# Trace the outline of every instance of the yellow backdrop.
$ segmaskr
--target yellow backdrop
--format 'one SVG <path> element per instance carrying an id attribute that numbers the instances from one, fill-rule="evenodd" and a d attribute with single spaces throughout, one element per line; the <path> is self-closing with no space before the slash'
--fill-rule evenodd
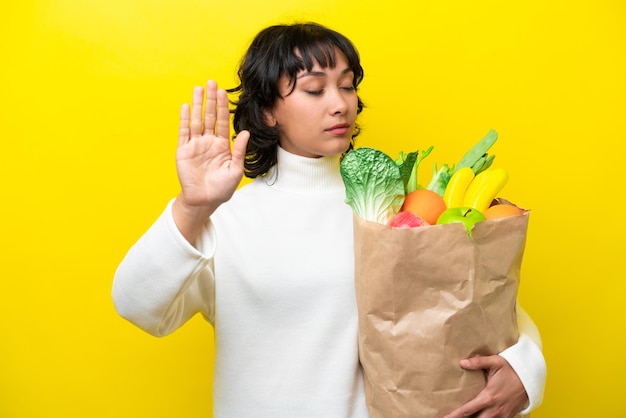
<path id="1" fill-rule="evenodd" d="M 178 189 L 174 164 L 179 104 L 190 99 L 192 87 L 214 77 L 225 86 L 233 86 L 236 65 L 251 37 L 268 24 L 313 19 L 344 32 L 359 46 L 366 75 L 360 94 L 368 106 L 363 115 L 361 145 L 372 145 L 391 153 L 436 145 L 422 174 L 427 178 L 433 163 L 454 162 L 492 127 L 499 132 L 496 165 L 509 169 L 511 179 L 502 195 L 533 210 L 520 293 L 521 302 L 541 329 L 549 372 L 545 401 L 534 417 L 625 417 L 626 334 L 623 323 L 626 292 L 624 166 L 626 119 L 626 7 L 622 1 L 414 1 L 324 0 L 258 1 L 109 0 L 105 1 L 29 0 L 4 4 L 0 34 L 1 218 L 2 253 L 0 291 L 0 418 L 211 417 L 212 328 L 197 316 L 172 336 L 157 340 L 116 316 L 109 293 L 115 268 L 131 244 L 147 228 Z"/>

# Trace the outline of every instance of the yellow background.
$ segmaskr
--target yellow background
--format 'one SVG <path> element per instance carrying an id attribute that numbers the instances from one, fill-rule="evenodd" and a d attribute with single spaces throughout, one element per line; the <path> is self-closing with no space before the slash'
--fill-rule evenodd
<path id="1" fill-rule="evenodd" d="M 544 404 L 533 417 L 625 417 L 626 334 L 623 308 L 626 295 L 624 167 L 626 119 L 626 7 L 623 1 L 481 1 L 259 0 L 220 1 L 144 0 L 27 0 L 3 4 L 0 31 L 0 115 L 2 195 L 0 225 L 2 240 L 0 294 L 0 418 L 211 417 L 212 328 L 197 316 L 172 336 L 157 340 L 116 316 L 109 293 L 115 268 L 131 244 L 151 224 L 178 189 L 174 161 L 179 105 L 190 99 L 192 87 L 213 78 L 229 88 L 234 82 L 235 67 L 254 33 L 269 24 L 313 19 L 346 33 L 359 47 L 366 74 L 360 93 L 368 107 L 363 114 L 360 145 L 371 145 L 392 153 L 435 145 L 435 151 L 424 163 L 422 180 L 427 182 L 433 162 L 453 163 L 492 127 L 499 132 L 495 165 L 509 169 L 510 181 L 502 195 L 533 210 L 519 299 L 541 329 L 549 372 Z"/>

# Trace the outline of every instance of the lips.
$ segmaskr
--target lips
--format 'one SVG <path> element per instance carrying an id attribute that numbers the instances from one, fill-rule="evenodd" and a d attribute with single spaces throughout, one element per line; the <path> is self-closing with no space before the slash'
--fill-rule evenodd
<path id="1" fill-rule="evenodd" d="M 326 129 L 326 131 L 334 135 L 344 135 L 349 131 L 350 127 L 350 125 L 346 123 L 341 123 L 343 124 L 338 124 Z"/>

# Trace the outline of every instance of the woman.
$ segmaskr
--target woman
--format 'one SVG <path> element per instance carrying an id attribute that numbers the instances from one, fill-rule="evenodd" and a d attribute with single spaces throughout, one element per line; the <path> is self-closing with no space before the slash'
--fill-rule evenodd
<path id="1" fill-rule="evenodd" d="M 230 91 L 240 93 L 233 119 L 237 134 L 231 151 L 227 93 L 210 80 L 206 87 L 206 107 L 202 113 L 204 89 L 195 88 L 192 105 L 181 107 L 177 170 L 182 190 L 155 223 L 131 249 L 117 271 L 113 288 L 114 301 L 119 314 L 153 335 L 162 336 L 174 331 L 198 312 L 214 325 L 216 340 L 214 407 L 216 418 L 269 417 L 368 417 L 357 350 L 357 316 L 353 279 L 352 210 L 344 203 L 345 191 L 338 164 L 359 131 L 355 120 L 363 107 L 356 90 L 364 75 L 356 49 L 345 36 L 314 23 L 267 27 L 255 37 L 239 69 L 240 86 Z M 500 355 L 473 359 L 463 367 L 488 370 L 489 382 L 482 394 L 450 416 L 457 416 L 482 411 L 480 416 L 511 416 L 526 406 L 535 407 L 542 400 L 544 363 L 535 326 L 523 316 L 520 342 Z M 256 180 L 235 192 L 244 173 Z"/>

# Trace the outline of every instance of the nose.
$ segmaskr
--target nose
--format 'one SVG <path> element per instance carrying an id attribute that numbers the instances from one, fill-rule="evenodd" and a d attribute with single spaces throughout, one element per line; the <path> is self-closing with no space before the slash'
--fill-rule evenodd
<path id="1" fill-rule="evenodd" d="M 336 115 L 341 115 L 346 113 L 349 108 L 349 103 L 348 98 L 343 90 L 336 88 L 330 96 L 330 102 L 329 109 L 331 114 Z"/>

